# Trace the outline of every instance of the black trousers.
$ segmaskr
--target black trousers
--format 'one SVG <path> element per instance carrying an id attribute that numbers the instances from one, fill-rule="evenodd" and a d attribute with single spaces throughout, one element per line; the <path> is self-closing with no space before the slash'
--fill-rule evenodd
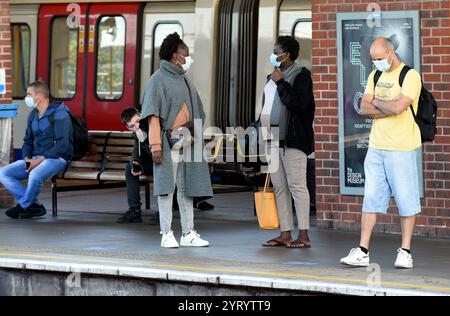
<path id="1" fill-rule="evenodd" d="M 128 205 L 130 210 L 140 211 L 142 203 L 141 202 L 140 193 L 139 176 L 134 176 L 131 172 L 132 168 L 131 163 L 128 163 L 125 170 L 126 183 L 127 191 L 127 195 Z M 145 163 L 145 161 L 142 165 L 145 175 L 151 175 L 153 172 L 153 166 L 152 162 Z"/>

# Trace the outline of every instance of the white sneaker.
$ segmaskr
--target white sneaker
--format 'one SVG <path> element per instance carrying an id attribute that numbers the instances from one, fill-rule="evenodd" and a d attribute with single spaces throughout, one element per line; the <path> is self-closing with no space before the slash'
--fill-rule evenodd
<path id="1" fill-rule="evenodd" d="M 161 243 L 161 247 L 166 248 L 178 248 L 179 246 L 178 242 L 177 241 L 174 236 L 172 231 L 162 234 Z"/>
<path id="2" fill-rule="evenodd" d="M 349 255 L 345 257 L 340 259 L 340 263 L 353 266 L 360 266 L 364 267 L 369 266 L 369 253 L 366 254 L 358 247 L 350 250 Z"/>
<path id="3" fill-rule="evenodd" d="M 180 245 L 186 247 L 204 247 L 209 246 L 209 242 L 200 238 L 200 236 L 195 230 L 191 230 L 187 235 L 183 236 L 181 236 L 180 241 Z"/>
<path id="4" fill-rule="evenodd" d="M 394 264 L 395 268 L 413 268 L 413 260 L 411 254 L 410 254 L 402 249 L 403 248 L 399 248 L 397 251 L 397 256 L 396 260 Z"/>

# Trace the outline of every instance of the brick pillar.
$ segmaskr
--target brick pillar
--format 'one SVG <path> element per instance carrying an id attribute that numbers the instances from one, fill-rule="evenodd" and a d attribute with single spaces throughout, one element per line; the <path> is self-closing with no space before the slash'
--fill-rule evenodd
<path id="1" fill-rule="evenodd" d="M 7 93 L 4 95 L 0 95 L 0 103 L 5 104 L 12 103 L 12 71 L 11 48 L 10 26 L 9 9 L 9 1 L 1 0 L 0 1 L 0 68 L 4 68 L 6 71 L 6 87 Z M 0 183 L 0 208 L 4 208 L 9 207 L 14 203 L 13 199 L 9 193 L 5 190 Z"/>
<path id="2" fill-rule="evenodd" d="M 312 60 L 313 64 L 312 68 L 316 103 L 316 117 L 315 126 L 316 146 L 315 150 L 316 164 L 317 222 L 319 227 L 350 230 L 359 230 L 361 217 L 362 197 L 356 196 L 340 195 L 339 186 L 338 112 L 337 79 L 336 12 L 356 12 L 367 11 L 367 4 L 374 2 L 378 3 L 383 11 L 419 10 L 421 22 L 420 31 L 421 39 L 421 74 L 425 87 L 432 92 L 438 104 L 438 132 L 434 142 L 425 144 L 423 148 L 425 198 L 421 200 L 422 212 L 416 219 L 415 233 L 428 236 L 450 237 L 450 30 L 450 0 L 433 1 L 425 0 L 420 1 L 390 0 L 312 0 Z M 380 216 L 376 231 L 400 233 L 400 223 L 396 205 L 392 202 L 387 215 Z"/>

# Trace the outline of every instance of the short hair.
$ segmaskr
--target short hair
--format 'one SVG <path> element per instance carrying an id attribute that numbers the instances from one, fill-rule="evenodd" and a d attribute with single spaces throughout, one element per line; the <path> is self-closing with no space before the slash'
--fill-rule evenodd
<path id="1" fill-rule="evenodd" d="M 38 80 L 33 82 L 28 85 L 29 88 L 32 88 L 35 93 L 39 93 L 43 94 L 45 98 L 49 98 L 49 89 L 47 84 L 42 80 Z"/>
<path id="2" fill-rule="evenodd" d="M 290 36 L 279 36 L 275 44 L 280 46 L 283 51 L 283 52 L 287 52 L 290 53 L 290 56 L 292 60 L 296 60 L 297 59 L 299 55 L 300 47 L 299 43 L 294 37 Z"/>
<path id="3" fill-rule="evenodd" d="M 180 45 L 187 46 L 180 37 L 178 33 L 174 31 L 174 33 L 168 35 L 163 41 L 160 48 L 159 55 L 160 59 L 163 60 L 170 61 L 172 57 L 172 55 L 178 51 Z"/>
<path id="4" fill-rule="evenodd" d="M 139 115 L 139 113 L 137 109 L 135 108 L 128 108 L 124 110 L 123 110 L 121 114 L 121 121 L 126 125 L 128 124 L 135 115 Z"/>

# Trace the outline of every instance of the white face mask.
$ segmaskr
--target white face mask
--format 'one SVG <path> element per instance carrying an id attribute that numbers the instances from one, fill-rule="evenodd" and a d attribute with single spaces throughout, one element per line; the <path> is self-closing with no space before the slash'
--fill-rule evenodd
<path id="1" fill-rule="evenodd" d="M 26 107 L 32 108 L 36 108 L 36 106 L 37 106 L 32 97 L 27 96 L 26 98 L 25 96 L 25 101 L 24 99 L 26 105 L 28 106 Z"/>
<path id="2" fill-rule="evenodd" d="M 390 69 L 393 61 L 393 58 L 392 58 L 391 63 L 388 63 L 389 54 L 387 58 L 386 56 L 386 59 L 380 60 L 373 60 L 373 62 L 375 66 L 380 72 L 384 72 Z"/>
<path id="3" fill-rule="evenodd" d="M 147 134 L 145 131 L 139 129 L 136 133 L 136 135 L 141 143 L 142 143 L 146 140 L 148 135 Z"/>
<path id="4" fill-rule="evenodd" d="M 283 62 L 288 58 L 285 58 L 285 59 L 281 61 L 277 61 L 277 58 L 280 56 L 284 55 L 286 53 L 279 54 L 281 55 L 277 55 L 273 53 L 272 53 L 270 57 L 270 62 L 273 66 L 278 68 L 280 67 L 282 62 Z"/>
<path id="5" fill-rule="evenodd" d="M 185 59 L 185 63 L 181 65 L 184 71 L 186 71 L 190 68 L 194 61 L 190 56 L 185 56 L 187 57 L 180 55 L 178 55 L 184 58 Z"/>

